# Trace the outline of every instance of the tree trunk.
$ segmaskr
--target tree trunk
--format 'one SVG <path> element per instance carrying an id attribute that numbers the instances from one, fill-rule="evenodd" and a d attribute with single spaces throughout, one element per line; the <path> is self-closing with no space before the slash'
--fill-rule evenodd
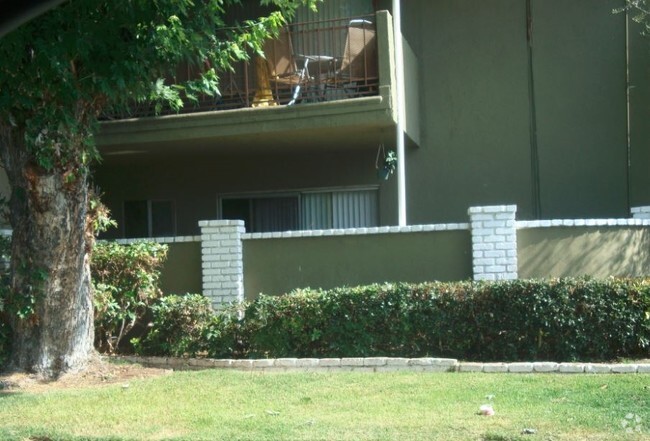
<path id="1" fill-rule="evenodd" d="M 13 336 L 11 364 L 14 368 L 37 373 L 46 378 L 56 378 L 63 373 L 80 369 L 87 363 L 93 354 L 93 311 L 88 254 L 90 245 L 86 243 L 87 173 L 83 167 L 65 169 L 56 166 L 49 170 L 37 166 L 24 144 L 22 133 L 12 127 L 11 141 L 7 144 L 7 135 L 0 142 L 0 152 L 12 186 L 11 206 L 12 242 L 11 285 L 7 304 Z"/>

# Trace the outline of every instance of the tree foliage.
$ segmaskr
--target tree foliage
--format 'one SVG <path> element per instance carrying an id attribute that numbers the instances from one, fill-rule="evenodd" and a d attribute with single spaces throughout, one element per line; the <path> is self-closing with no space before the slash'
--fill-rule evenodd
<path id="1" fill-rule="evenodd" d="M 642 25 L 643 27 L 642 34 L 647 36 L 650 35 L 650 4 L 648 0 L 626 0 L 626 5 L 623 7 L 614 9 L 615 14 L 616 13 L 627 11 L 631 13 L 631 17 L 633 21 Z"/>
<path id="2" fill-rule="evenodd" d="M 100 114 L 124 111 L 139 103 L 153 102 L 159 110 L 165 104 L 176 110 L 200 94 L 215 95 L 219 89 L 217 73 L 261 50 L 265 38 L 276 33 L 300 5 L 314 7 L 319 0 L 258 0 L 270 11 L 268 15 L 243 22 L 228 21 L 228 11 L 240 4 L 240 0 L 70 0 L 0 38 L 0 156 L 12 188 L 10 221 L 13 228 L 11 275 L 5 310 L 22 312 L 8 315 L 13 339 L 12 360 L 17 368 L 36 371 L 48 377 L 55 377 L 84 363 L 92 351 L 92 304 L 88 258 L 93 242 L 88 228 L 90 165 L 100 158 L 92 137 L 98 130 Z M 180 64 L 190 66 L 197 75 L 179 82 L 175 71 Z"/>
<path id="3" fill-rule="evenodd" d="M 276 10 L 266 17 L 240 23 L 229 23 L 225 21 L 226 11 L 238 4 L 239 0 L 192 1 L 188 0 L 71 0 L 0 39 L 0 119 L 14 127 L 24 127 L 26 145 L 40 166 L 46 169 L 63 168 L 74 174 L 73 166 L 86 168 L 90 161 L 99 158 L 91 137 L 97 128 L 97 118 L 102 111 L 122 109 L 143 101 L 166 103 L 177 109 L 183 106 L 182 96 L 192 101 L 198 93 L 218 94 L 218 82 L 216 71 L 229 69 L 233 62 L 246 59 L 254 52 L 259 52 L 264 38 L 278 29 L 300 4 L 314 5 L 317 0 L 262 0 L 261 4 L 274 6 Z M 174 81 L 176 69 L 182 62 L 195 67 L 200 73 L 197 78 L 178 83 Z"/>

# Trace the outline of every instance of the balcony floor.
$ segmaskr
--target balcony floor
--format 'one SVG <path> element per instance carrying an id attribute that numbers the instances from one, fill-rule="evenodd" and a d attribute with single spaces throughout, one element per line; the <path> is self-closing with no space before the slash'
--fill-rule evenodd
<path id="1" fill-rule="evenodd" d="M 383 141 L 381 137 L 392 136 L 392 129 L 396 124 L 395 110 L 392 105 L 390 87 L 383 87 L 378 96 L 358 98 L 329 102 L 300 104 L 289 106 L 262 107 L 214 111 L 129 119 L 103 122 L 97 140 L 98 147 L 105 158 L 127 157 L 136 154 L 153 154 L 157 155 L 206 151 L 221 152 L 245 151 L 325 149 L 364 147 Z"/>

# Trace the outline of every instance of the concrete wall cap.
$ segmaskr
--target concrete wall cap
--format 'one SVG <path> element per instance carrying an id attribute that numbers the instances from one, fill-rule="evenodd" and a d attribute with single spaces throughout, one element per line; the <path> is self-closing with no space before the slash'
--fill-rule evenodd
<path id="1" fill-rule="evenodd" d="M 282 239 L 293 239 L 315 237 L 354 236 L 358 236 L 382 234 L 408 234 L 424 232 L 445 231 L 461 231 L 470 229 L 470 223 L 451 223 L 447 224 L 428 224 L 398 227 L 399 226 L 389 226 L 365 228 L 334 229 L 322 230 L 309 230 L 280 232 L 262 233 L 246 233 L 241 235 L 241 240 Z"/>

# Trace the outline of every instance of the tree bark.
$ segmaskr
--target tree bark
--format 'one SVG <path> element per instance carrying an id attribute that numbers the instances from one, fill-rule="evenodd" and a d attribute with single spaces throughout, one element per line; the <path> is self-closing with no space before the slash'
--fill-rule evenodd
<path id="1" fill-rule="evenodd" d="M 13 368 L 36 373 L 46 378 L 53 379 L 66 372 L 81 369 L 93 356 L 93 307 L 88 254 L 91 246 L 86 235 L 87 185 L 87 173 L 83 167 L 66 169 L 56 166 L 48 170 L 37 165 L 25 145 L 22 132 L 14 127 L 0 127 L 0 153 L 12 187 L 11 205 L 12 243 L 11 284 L 6 304 L 13 336 L 11 364 Z"/>

